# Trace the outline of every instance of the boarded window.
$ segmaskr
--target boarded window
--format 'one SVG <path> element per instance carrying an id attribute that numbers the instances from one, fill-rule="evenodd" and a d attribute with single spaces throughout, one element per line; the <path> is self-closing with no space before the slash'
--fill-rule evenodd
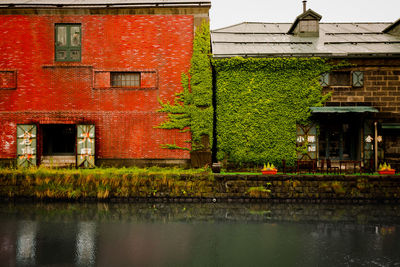
<path id="1" fill-rule="evenodd" d="M 140 87 L 140 73 L 136 72 L 111 72 L 111 79 L 110 77 L 112 87 Z"/>
<path id="2" fill-rule="evenodd" d="M 81 61 L 81 24 L 56 24 L 55 29 L 55 41 L 56 39 L 55 48 L 55 57 L 56 61 Z"/>

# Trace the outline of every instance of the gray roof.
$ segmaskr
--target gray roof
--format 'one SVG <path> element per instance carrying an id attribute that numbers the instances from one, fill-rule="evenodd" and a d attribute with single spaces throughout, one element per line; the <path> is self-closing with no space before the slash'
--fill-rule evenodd
<path id="1" fill-rule="evenodd" d="M 383 30 L 384 33 L 388 33 L 389 32 L 400 24 L 400 17 L 399 19 L 388 27 Z"/>
<path id="2" fill-rule="evenodd" d="M 400 36 L 396 36 L 384 33 L 382 32 L 393 23 L 320 23 L 320 28 L 319 37 L 302 37 L 287 33 L 293 24 L 291 23 L 257 23 L 246 22 L 221 29 L 214 30 L 211 34 L 213 54 L 215 58 L 236 56 L 249 57 L 294 56 L 311 56 L 334 57 L 365 56 L 400 56 Z"/>
<path id="3" fill-rule="evenodd" d="M 51 6 L 57 7 L 68 6 L 75 6 L 79 7 L 86 6 L 111 6 L 118 7 L 141 6 L 200 6 L 211 6 L 211 0 L 146 0 L 0 0 L 0 7 L 24 7 Z"/>

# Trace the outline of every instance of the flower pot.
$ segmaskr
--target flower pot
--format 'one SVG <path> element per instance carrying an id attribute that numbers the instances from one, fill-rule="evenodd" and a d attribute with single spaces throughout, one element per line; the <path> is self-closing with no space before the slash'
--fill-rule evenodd
<path id="1" fill-rule="evenodd" d="M 382 170 L 377 172 L 380 174 L 383 175 L 394 175 L 395 174 L 395 170 Z"/>
<path id="2" fill-rule="evenodd" d="M 262 174 L 265 175 L 273 175 L 277 174 L 277 170 L 261 170 Z"/>

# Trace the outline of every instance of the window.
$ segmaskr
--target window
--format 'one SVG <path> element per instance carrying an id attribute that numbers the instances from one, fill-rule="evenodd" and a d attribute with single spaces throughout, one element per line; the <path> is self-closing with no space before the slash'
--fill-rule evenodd
<path id="1" fill-rule="evenodd" d="M 55 24 L 55 61 L 81 61 L 81 24 Z"/>
<path id="2" fill-rule="evenodd" d="M 332 72 L 330 75 L 330 79 L 329 84 L 332 86 L 349 86 L 350 84 L 350 73 L 348 72 Z"/>
<path id="3" fill-rule="evenodd" d="M 17 78 L 16 71 L 14 70 L 0 70 L 0 89 L 16 89 L 17 83 Z"/>
<path id="4" fill-rule="evenodd" d="M 140 73 L 138 72 L 111 72 L 111 86 L 114 87 L 140 87 Z"/>
<path id="5" fill-rule="evenodd" d="M 301 21 L 300 22 L 300 32 L 317 32 L 318 30 L 318 21 L 316 20 L 303 20 Z"/>
<path id="6" fill-rule="evenodd" d="M 363 87 L 364 83 L 364 76 L 363 72 L 359 71 L 349 72 L 351 71 L 336 71 L 338 72 L 324 73 L 320 76 L 320 84 L 323 86 L 344 86 Z"/>

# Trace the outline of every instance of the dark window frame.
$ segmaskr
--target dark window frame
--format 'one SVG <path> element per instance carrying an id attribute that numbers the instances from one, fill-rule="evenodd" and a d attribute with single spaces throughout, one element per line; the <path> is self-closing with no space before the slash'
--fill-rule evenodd
<path id="1" fill-rule="evenodd" d="M 324 87 L 353 87 L 362 88 L 364 85 L 364 72 L 362 71 L 351 71 L 345 70 L 347 71 L 335 71 L 324 73 L 321 74 L 319 80 L 321 86 Z M 339 75 L 343 75 L 343 77 L 345 73 L 346 75 L 346 79 L 345 83 L 337 83 L 338 79 L 337 79 Z M 335 79 L 336 83 L 334 85 L 333 83 L 333 79 Z"/>
<path id="2" fill-rule="evenodd" d="M 0 70 L 0 77 L 2 73 L 3 74 L 7 73 L 11 74 L 13 76 L 12 78 L 12 82 L 13 82 L 12 86 L 3 86 L 3 83 L 0 83 L 0 88 L 1 90 L 5 89 L 6 90 L 13 89 L 17 89 L 17 70 L 1 69 Z"/>
<path id="3" fill-rule="evenodd" d="M 141 72 L 133 71 L 114 71 L 110 72 L 110 87 L 113 88 L 140 88 L 141 86 Z M 128 75 L 126 76 L 133 75 L 137 75 L 139 79 L 126 79 L 128 78 L 127 76 L 124 80 L 124 75 Z M 132 84 L 132 82 L 134 83 L 136 84 Z M 137 85 L 136 83 L 137 80 Z"/>
<path id="4" fill-rule="evenodd" d="M 60 62 L 80 62 L 82 57 L 82 25 L 79 23 L 57 23 L 54 28 L 55 30 L 55 61 Z M 73 27 L 79 27 L 80 31 L 79 38 L 79 46 L 73 46 L 71 43 L 71 28 Z M 66 27 L 66 45 L 62 46 L 58 44 L 58 37 L 59 27 Z M 63 51 L 67 52 L 66 53 L 66 58 L 60 58 L 57 53 Z M 71 56 L 71 52 L 79 52 L 79 57 L 75 59 Z"/>
<path id="5" fill-rule="evenodd" d="M 334 71 L 330 73 L 329 78 L 329 85 L 334 87 L 338 87 L 351 86 L 351 71 Z M 340 79 L 345 79 L 344 81 Z M 332 83 L 335 82 L 334 84 Z"/>

